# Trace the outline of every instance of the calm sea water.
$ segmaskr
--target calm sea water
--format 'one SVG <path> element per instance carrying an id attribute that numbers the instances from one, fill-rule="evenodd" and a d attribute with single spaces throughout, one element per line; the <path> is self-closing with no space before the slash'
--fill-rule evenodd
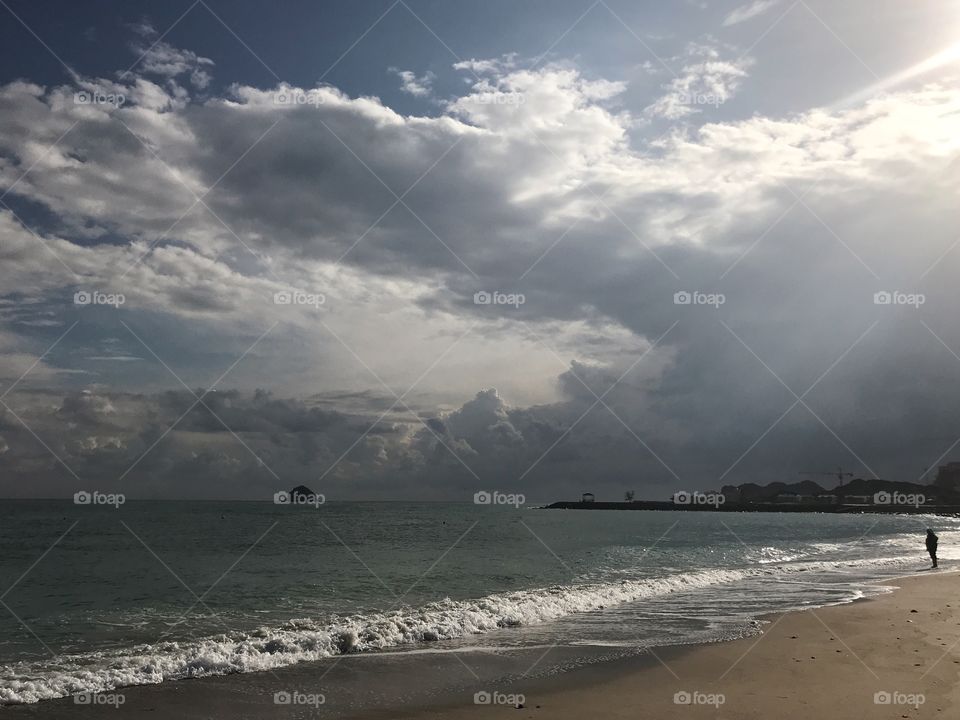
<path id="1" fill-rule="evenodd" d="M 778 610 L 848 601 L 877 590 L 866 581 L 916 572 L 927 566 L 922 531 L 928 524 L 938 531 L 945 566 L 960 555 L 960 520 L 922 516 L 613 511 L 555 511 L 455 504 L 331 503 L 316 508 L 242 502 L 130 502 L 117 509 L 51 501 L 0 502 L 0 591 L 5 608 L 0 604 L 0 703 L 17 703 L 212 674 L 248 672 L 324 660 L 342 653 L 481 647 L 506 648 L 545 644 L 622 649 L 736 637 L 753 631 L 757 615 Z"/>

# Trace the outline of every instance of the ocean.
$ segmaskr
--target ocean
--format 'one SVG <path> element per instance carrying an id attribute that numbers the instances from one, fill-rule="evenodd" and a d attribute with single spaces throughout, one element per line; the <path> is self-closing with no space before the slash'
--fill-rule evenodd
<path id="1" fill-rule="evenodd" d="M 848 602 L 885 589 L 874 581 L 916 573 L 930 566 L 923 544 L 925 526 L 936 529 L 945 566 L 960 556 L 960 519 L 915 515 L 605 511 L 568 511 L 452 503 L 330 502 L 317 507 L 248 502 L 130 501 L 118 508 L 53 501 L 1 501 L 0 516 L 0 704 L 18 704 L 125 687 L 333 662 L 332 657 L 391 653 L 395 663 L 427 653 L 482 651 L 495 655 L 544 647 L 536 673 L 558 672 L 577 663 L 630 655 L 658 646 L 732 639 L 758 632 L 758 618 L 770 612 Z"/>

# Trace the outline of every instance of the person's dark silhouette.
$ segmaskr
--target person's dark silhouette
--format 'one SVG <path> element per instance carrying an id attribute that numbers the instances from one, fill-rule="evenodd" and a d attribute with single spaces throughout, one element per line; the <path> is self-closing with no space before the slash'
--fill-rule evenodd
<path id="1" fill-rule="evenodd" d="M 937 555 L 938 537 L 932 530 L 928 528 L 926 538 L 926 548 L 932 560 L 932 567 L 934 568 L 938 567 Z"/>

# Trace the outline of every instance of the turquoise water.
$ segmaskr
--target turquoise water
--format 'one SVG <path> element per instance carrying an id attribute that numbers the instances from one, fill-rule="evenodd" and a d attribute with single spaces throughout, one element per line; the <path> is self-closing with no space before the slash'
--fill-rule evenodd
<path id="1" fill-rule="evenodd" d="M 214 674 L 248 672 L 323 660 L 342 653 L 485 645 L 500 648 L 559 643 L 566 647 L 628 648 L 734 637 L 753 631 L 753 619 L 765 612 L 852 600 L 867 592 L 866 581 L 911 573 L 926 567 L 922 528 L 936 527 L 947 567 L 960 534 L 960 520 L 919 516 L 616 511 L 555 511 L 467 504 L 329 503 L 316 508 L 242 502 L 130 502 L 117 509 L 52 501 L 4 501 L 0 506 L 0 587 L 10 612 L 0 606 L 0 702 L 31 702 L 82 692 Z"/>

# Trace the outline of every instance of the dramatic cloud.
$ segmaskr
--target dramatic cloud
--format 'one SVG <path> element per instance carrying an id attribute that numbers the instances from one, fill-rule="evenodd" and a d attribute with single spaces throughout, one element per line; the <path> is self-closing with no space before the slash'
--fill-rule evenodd
<path id="1" fill-rule="evenodd" d="M 627 102 L 628 83 L 591 74 L 569 62 L 532 66 L 513 57 L 457 62 L 461 91 L 431 116 L 402 116 L 375 97 L 353 97 L 335 87 L 233 85 L 221 93 L 194 78 L 189 92 L 175 78 L 207 71 L 212 62 L 158 42 L 135 73 L 111 79 L 81 77 L 54 87 L 19 81 L 0 86 L 0 180 L 9 190 L 0 209 L 3 392 L 0 451 L 10 472 L 26 479 L 16 494 L 63 493 L 79 485 L 122 485 L 131 496 L 222 495 L 257 497 L 302 482 L 334 497 L 467 497 L 481 487 L 520 491 L 540 500 L 589 488 L 615 496 L 632 487 L 642 497 L 842 463 L 858 473 L 912 479 L 949 449 L 960 429 L 954 275 L 958 269 L 956 195 L 960 185 L 960 94 L 953 83 L 931 81 L 845 108 L 719 117 L 713 113 L 748 81 L 749 62 L 703 43 L 689 47 L 679 75 L 640 104 Z M 408 93 L 425 96 L 435 78 L 396 70 Z"/>

